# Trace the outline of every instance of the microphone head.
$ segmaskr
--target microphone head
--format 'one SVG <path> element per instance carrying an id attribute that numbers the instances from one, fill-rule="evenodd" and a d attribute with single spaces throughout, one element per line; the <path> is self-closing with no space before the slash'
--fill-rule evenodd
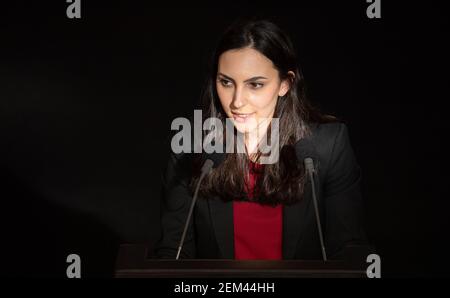
<path id="1" fill-rule="evenodd" d="M 204 163 L 202 167 L 201 172 L 205 174 L 209 173 L 212 168 L 213 168 L 214 164 L 214 163 L 211 159 L 207 159 Z"/>
<path id="2" fill-rule="evenodd" d="M 217 168 L 224 160 L 226 156 L 225 157 L 225 153 L 219 153 L 213 152 L 215 153 L 204 153 L 202 158 L 204 161 L 201 171 L 207 173 L 213 168 Z"/>
<path id="3" fill-rule="evenodd" d="M 315 171 L 314 166 L 314 159 L 317 160 L 317 152 L 316 154 L 315 146 L 311 137 L 307 137 L 298 141 L 295 145 L 296 154 L 298 162 L 303 162 L 304 166 L 307 171 L 313 172 Z"/>
<path id="4" fill-rule="evenodd" d="M 310 172 L 314 172 L 314 166 L 313 159 L 309 157 L 308 157 L 304 159 L 304 163 L 306 170 Z"/>

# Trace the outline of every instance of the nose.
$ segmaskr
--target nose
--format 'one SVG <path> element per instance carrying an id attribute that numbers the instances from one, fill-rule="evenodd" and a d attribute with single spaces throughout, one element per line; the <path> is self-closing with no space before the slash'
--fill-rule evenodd
<path id="1" fill-rule="evenodd" d="M 238 110 L 247 104 L 247 100 L 245 99 L 245 95 L 242 89 L 236 88 L 234 93 L 233 95 L 233 99 L 231 103 L 231 106 L 232 110 Z"/>

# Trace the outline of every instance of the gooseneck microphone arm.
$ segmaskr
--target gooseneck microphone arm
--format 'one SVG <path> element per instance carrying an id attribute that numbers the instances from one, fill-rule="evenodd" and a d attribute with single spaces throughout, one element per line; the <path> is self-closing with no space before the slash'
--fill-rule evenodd
<path id="1" fill-rule="evenodd" d="M 313 172 L 314 174 L 314 166 L 312 158 L 308 158 L 310 157 L 304 159 L 304 163 L 306 170 L 308 173 L 312 187 L 312 193 L 316 219 L 321 248 L 323 261 L 327 261 L 327 256 L 325 248 L 322 230 L 317 200 L 315 186 L 315 182 Z"/>
<path id="2" fill-rule="evenodd" d="M 211 159 L 207 159 L 204 163 L 201 170 L 201 174 L 197 183 L 192 202 L 189 211 L 187 219 L 185 223 L 184 228 L 178 249 L 177 254 L 175 259 L 178 260 L 181 252 L 184 241 L 192 214 L 194 209 L 198 194 L 199 188 L 203 179 L 209 172 L 213 167 L 214 163 Z"/>

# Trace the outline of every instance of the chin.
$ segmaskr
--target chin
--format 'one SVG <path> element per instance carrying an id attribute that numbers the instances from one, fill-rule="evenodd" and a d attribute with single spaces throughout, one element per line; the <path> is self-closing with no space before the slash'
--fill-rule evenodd
<path id="1" fill-rule="evenodd" d="M 247 125 L 243 123 L 239 123 L 235 121 L 233 121 L 234 126 L 235 126 L 237 131 L 241 133 L 249 133 L 255 131 L 257 126 L 255 125 Z"/>

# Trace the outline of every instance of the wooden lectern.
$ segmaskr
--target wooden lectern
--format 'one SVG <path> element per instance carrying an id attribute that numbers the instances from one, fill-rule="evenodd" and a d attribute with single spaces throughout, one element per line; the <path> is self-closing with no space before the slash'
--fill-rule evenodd
<path id="1" fill-rule="evenodd" d="M 182 259 L 178 260 L 170 259 L 161 259 L 149 258 L 147 245 L 125 244 L 120 246 L 119 252 L 116 264 L 115 277 L 122 278 L 330 278 L 341 277 L 366 278 L 366 265 L 361 262 L 337 261 L 329 261 L 325 262 L 318 260 L 245 260 L 211 259 Z"/>

